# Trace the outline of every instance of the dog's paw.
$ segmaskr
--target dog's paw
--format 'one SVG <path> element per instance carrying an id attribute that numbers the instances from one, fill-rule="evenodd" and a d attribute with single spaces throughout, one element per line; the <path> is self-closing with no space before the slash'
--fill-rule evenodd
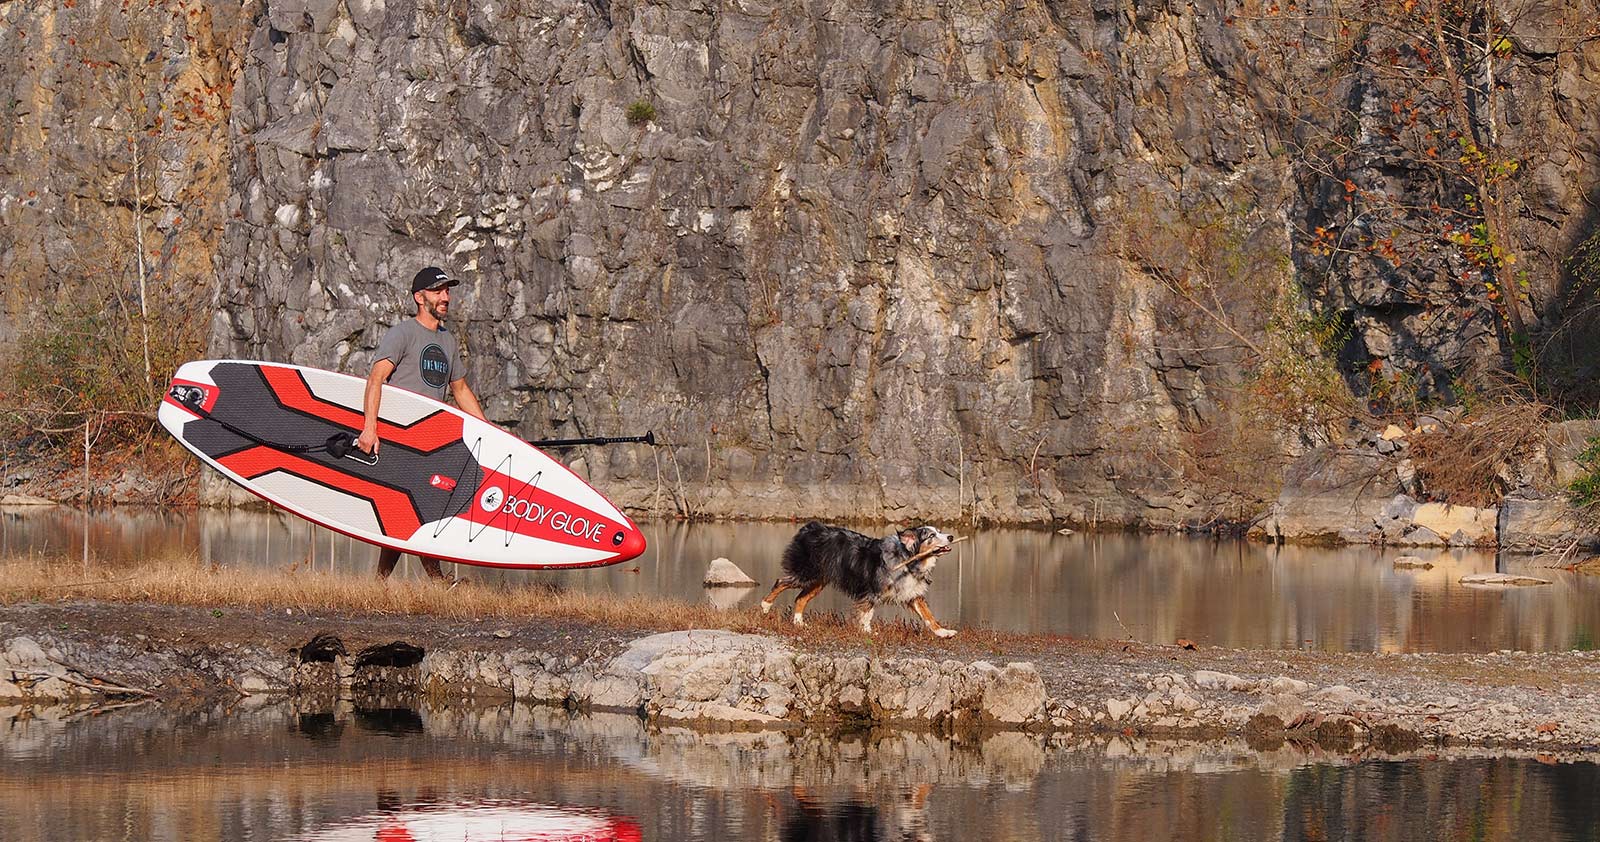
<path id="1" fill-rule="evenodd" d="M 762 614 L 769 614 L 773 606 L 773 602 L 762 601 L 759 605 Z"/>
<path id="2" fill-rule="evenodd" d="M 793 617 L 792 621 L 795 626 L 805 626 L 803 615 L 797 614 Z"/>
<path id="3" fill-rule="evenodd" d="M 958 633 L 957 630 L 946 628 L 942 628 L 935 631 L 936 636 L 943 638 L 949 638 L 954 636 Z"/>

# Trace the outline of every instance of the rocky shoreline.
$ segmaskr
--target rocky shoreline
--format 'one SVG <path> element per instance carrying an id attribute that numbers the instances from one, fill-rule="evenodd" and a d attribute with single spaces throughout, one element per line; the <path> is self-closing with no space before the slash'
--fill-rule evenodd
<path id="1" fill-rule="evenodd" d="M 390 706 L 531 703 L 634 715 L 652 726 L 710 730 L 803 730 L 886 726 L 948 734 L 1022 732 L 1079 740 L 1114 735 L 1160 740 L 1242 740 L 1265 750 L 1289 741 L 1341 752 L 1404 752 L 1430 746 L 1577 752 L 1600 751 L 1600 653 L 1379 654 L 1201 649 L 1119 642 L 1042 639 L 999 652 L 976 635 L 948 647 L 924 643 L 899 652 L 868 644 L 818 648 L 780 637 L 701 629 L 636 636 L 619 629 L 559 627 L 547 622 L 483 623 L 426 617 L 279 614 L 77 602 L 10 606 L 0 621 L 0 705 L 30 705 L 138 698 L 175 702 L 200 698 L 278 697 L 326 706 L 353 699 Z"/>

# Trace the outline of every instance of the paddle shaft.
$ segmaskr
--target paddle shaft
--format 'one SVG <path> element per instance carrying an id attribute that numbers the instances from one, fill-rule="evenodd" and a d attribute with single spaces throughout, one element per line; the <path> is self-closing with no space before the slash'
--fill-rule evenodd
<path id="1" fill-rule="evenodd" d="M 529 444 L 539 447 L 561 447 L 583 445 L 590 445 L 624 443 L 643 443 L 655 446 L 655 440 L 652 431 L 640 436 L 618 437 L 596 437 L 569 439 L 529 440 Z"/>

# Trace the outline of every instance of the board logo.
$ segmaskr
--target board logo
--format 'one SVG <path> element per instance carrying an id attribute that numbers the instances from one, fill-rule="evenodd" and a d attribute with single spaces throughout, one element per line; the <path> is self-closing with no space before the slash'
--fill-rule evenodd
<path id="1" fill-rule="evenodd" d="M 430 479 L 430 486 L 446 491 L 453 491 L 457 484 L 454 479 L 437 474 L 434 474 Z"/>
<path id="2" fill-rule="evenodd" d="M 205 393 L 203 389 L 197 386 L 178 384 L 171 387 L 169 394 L 177 403 L 193 406 L 202 406 L 205 401 Z"/>
<path id="3" fill-rule="evenodd" d="M 482 509 L 487 512 L 495 512 L 501 505 L 504 500 L 504 491 L 498 486 L 490 486 L 481 493 L 479 500 L 479 504 Z"/>
<path id="4" fill-rule="evenodd" d="M 419 362 L 419 373 L 425 383 L 436 388 L 445 386 L 449 381 L 449 358 L 439 344 L 428 344 L 422 351 Z"/>

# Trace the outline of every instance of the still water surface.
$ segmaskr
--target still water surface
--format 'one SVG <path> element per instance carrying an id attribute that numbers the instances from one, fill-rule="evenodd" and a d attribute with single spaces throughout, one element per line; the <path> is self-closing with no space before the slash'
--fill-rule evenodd
<path id="1" fill-rule="evenodd" d="M 1546 651 L 1593 647 L 1600 632 L 1600 578 L 1551 569 L 1532 560 L 1477 551 L 1283 547 L 1175 536 L 1057 534 L 1046 531 L 990 529 L 978 531 L 939 562 L 929 600 L 944 625 L 1169 643 L 1181 637 L 1211 646 L 1359 651 Z M 91 515 L 60 509 L 0 512 L 0 554 L 35 553 L 82 557 L 87 546 L 90 567 L 111 568 L 137 558 L 191 555 L 225 566 L 370 575 L 377 550 L 284 513 L 201 511 L 175 514 L 129 508 Z M 752 610 L 766 588 L 706 591 L 699 584 L 712 558 L 728 557 L 766 587 L 776 578 L 782 549 L 796 528 L 794 524 L 748 523 L 690 524 L 642 523 L 650 548 L 638 561 L 599 570 L 527 572 L 460 567 L 459 574 L 477 582 L 509 587 L 554 582 L 564 587 L 715 601 L 731 610 Z M 1467 572 L 1523 572 L 1555 581 L 1551 586 L 1487 590 L 1458 583 Z M 1434 562 L 1431 570 L 1395 570 L 1392 561 L 1403 552 Z M 847 602 L 830 588 L 811 609 L 845 613 Z M 911 619 L 901 608 L 879 611 L 880 620 Z M 404 575 L 418 575 L 410 556 L 401 564 Z"/>
<path id="2" fill-rule="evenodd" d="M 679 729 L 651 732 L 635 716 L 570 716 L 557 709 L 508 706 L 489 710 L 298 710 L 280 702 L 252 710 L 172 712 L 150 705 L 89 716 L 0 708 L 0 840 L 367 840 L 746 840 L 1244 840 L 1587 840 L 1600 833 L 1600 765 L 1547 758 L 1437 757 L 1360 761 L 1304 754 L 1291 748 L 1258 753 L 1234 744 L 1150 744 L 1119 739 L 1084 747 L 1052 747 L 1038 737 L 1007 733 L 961 743 L 926 734 L 697 734 Z"/>

